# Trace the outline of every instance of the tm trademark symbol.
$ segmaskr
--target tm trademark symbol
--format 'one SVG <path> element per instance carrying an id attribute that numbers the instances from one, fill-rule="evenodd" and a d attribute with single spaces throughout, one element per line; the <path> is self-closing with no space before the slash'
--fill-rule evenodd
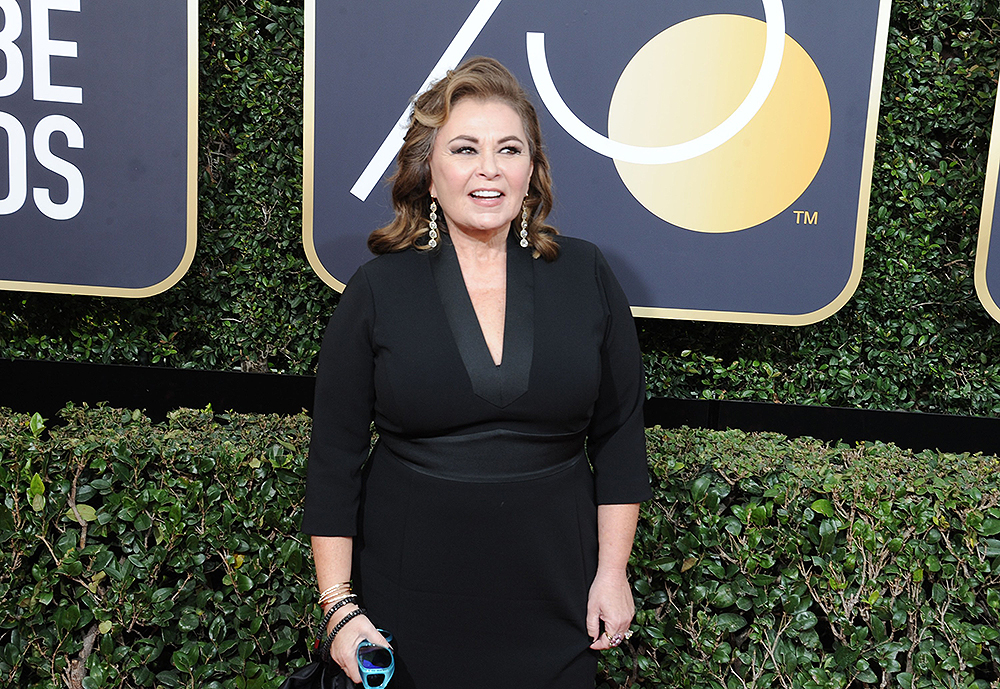
<path id="1" fill-rule="evenodd" d="M 802 210 L 793 210 L 796 219 L 795 222 L 798 226 L 800 224 L 813 225 L 818 224 L 819 220 L 818 211 L 811 212 Z"/>

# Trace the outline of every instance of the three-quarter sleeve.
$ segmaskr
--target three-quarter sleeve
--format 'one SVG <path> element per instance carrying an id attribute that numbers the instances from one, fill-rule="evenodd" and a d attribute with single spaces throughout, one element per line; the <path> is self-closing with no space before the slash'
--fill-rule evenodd
<path id="1" fill-rule="evenodd" d="M 594 470 L 597 502 L 601 504 L 620 504 L 640 502 L 651 498 L 645 443 L 643 408 L 645 400 L 644 373 L 635 326 L 627 298 L 603 256 L 598 250 L 595 269 L 597 281 L 605 301 L 607 320 L 601 351 L 601 377 L 599 391 L 588 433 L 588 454 Z"/>
<path id="2" fill-rule="evenodd" d="M 307 534 L 323 536 L 352 536 L 356 535 L 361 486 L 361 470 L 369 454 L 375 397 L 374 376 L 374 303 L 371 288 L 362 267 L 349 282 L 326 330 L 321 348 L 316 383 L 312 433 L 308 459 L 305 504 L 302 530 Z"/>

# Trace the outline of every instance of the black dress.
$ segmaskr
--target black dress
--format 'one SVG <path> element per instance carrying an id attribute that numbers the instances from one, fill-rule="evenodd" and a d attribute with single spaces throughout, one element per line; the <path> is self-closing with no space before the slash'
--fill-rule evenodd
<path id="1" fill-rule="evenodd" d="M 534 258 L 511 238 L 507 251 L 507 299 L 502 365 L 494 365 L 449 241 L 433 251 L 411 250 L 380 256 L 360 268 L 347 287 L 328 328 L 320 356 L 303 528 L 308 535 L 355 536 L 353 581 L 374 624 L 393 632 L 396 663 L 394 689 L 585 689 L 595 685 L 596 661 L 585 626 L 587 596 L 597 565 L 597 504 L 637 503 L 650 497 L 642 420 L 643 374 L 634 325 L 626 299 L 599 250 L 587 242 L 559 236 L 560 257 L 552 262 Z M 370 423 L 374 420 L 380 439 L 369 457 Z"/>

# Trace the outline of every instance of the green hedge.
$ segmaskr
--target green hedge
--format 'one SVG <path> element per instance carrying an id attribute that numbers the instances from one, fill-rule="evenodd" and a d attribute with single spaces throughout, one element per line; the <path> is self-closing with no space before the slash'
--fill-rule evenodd
<path id="1" fill-rule="evenodd" d="M 997 76 L 999 13 L 996 0 L 894 0 L 878 135 L 865 270 L 856 296 L 837 314 L 819 324 L 798 328 L 641 320 L 640 327 L 652 395 L 757 400 L 986 415 L 1000 414 L 1000 328 L 979 304 L 973 286 L 974 250 Z M 201 0 L 200 13 L 199 245 L 193 266 L 178 286 L 155 298 L 131 300 L 0 292 L 0 357 L 142 364 L 203 369 L 312 373 L 323 327 L 337 300 L 308 267 L 301 244 L 302 3 L 261 0 Z"/>
<path id="2" fill-rule="evenodd" d="M 776 434 L 655 429 L 649 432 L 651 467 L 655 477 L 655 498 L 644 506 L 633 562 L 638 603 L 639 644 L 608 666 L 614 686 L 626 686 L 632 677 L 638 686 L 830 688 L 841 687 L 1000 687 L 1000 483 L 997 457 L 908 452 L 880 443 L 831 447 L 810 439 L 789 440 Z"/>
<path id="3" fill-rule="evenodd" d="M 987 687 L 1000 685 L 1000 482 L 996 457 L 909 453 L 887 445 L 831 446 L 771 434 L 649 429 L 648 434 L 655 498 L 644 506 L 631 569 L 638 607 L 633 640 L 602 659 L 602 687 Z M 308 547 L 297 531 L 309 421 L 306 417 L 248 416 L 181 409 L 155 426 L 139 412 L 68 407 L 62 425 L 46 430 L 40 417 L 0 412 L 0 650 L 0 685 L 23 688 L 67 686 L 66 674 L 76 671 L 80 687 L 276 687 L 283 672 L 305 661 L 316 596 Z"/>

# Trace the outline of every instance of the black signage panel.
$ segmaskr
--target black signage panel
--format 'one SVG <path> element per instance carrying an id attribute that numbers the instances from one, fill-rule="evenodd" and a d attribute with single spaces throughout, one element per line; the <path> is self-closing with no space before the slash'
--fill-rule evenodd
<path id="1" fill-rule="evenodd" d="M 196 239 L 197 1 L 127 2 L 120 0 L 0 0 L 0 289 L 139 297 L 161 292 L 179 281 L 192 261 Z"/>
<path id="2" fill-rule="evenodd" d="M 400 0 L 371 3 L 307 0 L 304 159 L 304 241 L 313 267 L 326 282 L 339 290 L 367 255 L 366 234 L 391 218 L 387 184 L 407 121 L 409 98 L 468 56 L 485 54 L 501 61 L 519 77 L 538 107 L 553 169 L 557 203 L 552 221 L 562 232 L 595 241 L 609 258 L 638 316 L 785 324 L 813 323 L 835 312 L 850 298 L 860 280 L 876 126 L 889 17 L 889 0 L 815 0 L 809 3 L 768 0 L 583 1 L 577 0 L 443 0 L 432 5 Z"/>

